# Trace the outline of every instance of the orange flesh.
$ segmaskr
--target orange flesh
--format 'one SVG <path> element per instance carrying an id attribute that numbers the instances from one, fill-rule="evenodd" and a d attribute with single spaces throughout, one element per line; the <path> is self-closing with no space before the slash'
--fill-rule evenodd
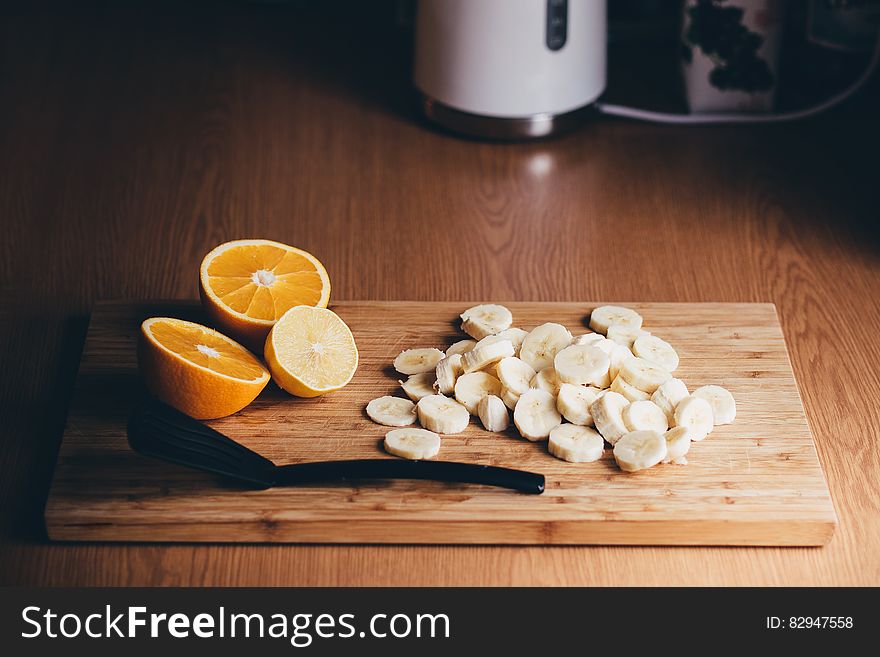
<path id="1" fill-rule="evenodd" d="M 211 332 L 193 326 L 181 325 L 168 322 L 156 321 L 149 326 L 149 332 L 160 345 L 195 364 L 221 374 L 243 380 L 255 380 L 263 377 L 264 369 L 254 357 L 243 348 L 224 339 Z"/>
<path id="2" fill-rule="evenodd" d="M 300 254 L 270 245 L 239 245 L 217 255 L 207 266 L 208 285 L 221 301 L 232 310 L 255 319 L 275 321 L 289 308 L 298 305 L 315 305 L 320 301 L 324 284 L 313 263 Z M 263 284 L 255 278 L 264 277 Z"/>

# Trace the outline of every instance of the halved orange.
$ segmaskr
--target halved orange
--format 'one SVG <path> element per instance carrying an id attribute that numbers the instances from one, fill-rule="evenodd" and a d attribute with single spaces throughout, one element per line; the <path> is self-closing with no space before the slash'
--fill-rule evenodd
<path id="1" fill-rule="evenodd" d="M 340 389 L 351 380 L 358 366 L 358 351 L 351 331 L 341 318 L 330 309 L 300 306 L 291 309 L 282 316 L 272 329 L 266 342 L 264 355 L 273 379 L 281 388 L 297 397 L 315 397 Z"/>
<path id="2" fill-rule="evenodd" d="M 255 356 L 235 341 L 212 329 L 192 322 L 166 317 L 153 317 L 142 322 L 138 351 L 139 367 L 145 384 L 150 392 L 166 403 L 197 419 L 212 419 L 226 416 L 239 411 L 252 402 L 267 384 L 270 378 L 269 372 Z"/>
<path id="3" fill-rule="evenodd" d="M 305 251 L 274 241 L 259 239 L 245 239 L 221 244 L 205 256 L 200 266 L 200 293 L 205 310 L 217 328 L 239 340 L 258 353 L 262 352 L 267 335 L 276 321 L 289 309 L 299 305 L 327 307 L 330 296 L 330 280 L 325 268 L 317 258 Z"/>

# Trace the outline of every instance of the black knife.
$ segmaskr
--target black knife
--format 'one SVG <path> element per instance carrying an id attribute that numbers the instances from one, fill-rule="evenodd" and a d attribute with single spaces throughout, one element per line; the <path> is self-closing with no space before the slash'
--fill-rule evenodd
<path id="1" fill-rule="evenodd" d="M 520 470 L 484 465 L 430 460 L 370 459 L 309 462 L 279 466 L 221 433 L 152 397 L 144 401 L 133 413 L 128 424 L 128 440 L 133 449 L 142 454 L 239 480 L 257 488 L 358 479 L 415 479 L 480 484 L 507 488 L 530 494 L 539 494 L 544 491 L 545 479 L 543 475 Z"/>

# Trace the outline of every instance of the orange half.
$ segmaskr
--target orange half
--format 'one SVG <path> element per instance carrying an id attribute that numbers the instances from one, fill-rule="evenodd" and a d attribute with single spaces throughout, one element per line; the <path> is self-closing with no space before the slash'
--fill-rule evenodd
<path id="1" fill-rule="evenodd" d="M 227 242 L 217 247 L 205 256 L 200 266 L 200 293 L 205 310 L 218 328 L 238 339 L 255 351 L 262 352 L 267 335 L 277 320 L 290 308 L 301 305 L 325 308 L 329 302 L 331 285 L 328 274 L 321 262 L 310 253 L 281 243 L 268 240 L 251 239 Z"/>
<path id="2" fill-rule="evenodd" d="M 267 384 L 270 377 L 268 371 L 258 359 L 241 345 L 217 331 L 195 323 L 173 318 L 155 317 L 142 322 L 138 353 L 139 367 L 145 384 L 150 392 L 163 401 L 197 419 L 212 419 L 226 416 L 239 411 L 252 402 Z"/>

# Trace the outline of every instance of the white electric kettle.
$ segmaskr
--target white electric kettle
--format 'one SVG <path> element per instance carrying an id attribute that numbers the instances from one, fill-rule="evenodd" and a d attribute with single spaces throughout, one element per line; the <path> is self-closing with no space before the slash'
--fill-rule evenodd
<path id="1" fill-rule="evenodd" d="M 512 139 L 548 136 L 577 124 L 588 107 L 604 91 L 606 76 L 606 0 L 418 0 L 415 35 L 414 84 L 422 95 L 423 109 L 427 117 L 454 131 L 481 137 Z"/>

